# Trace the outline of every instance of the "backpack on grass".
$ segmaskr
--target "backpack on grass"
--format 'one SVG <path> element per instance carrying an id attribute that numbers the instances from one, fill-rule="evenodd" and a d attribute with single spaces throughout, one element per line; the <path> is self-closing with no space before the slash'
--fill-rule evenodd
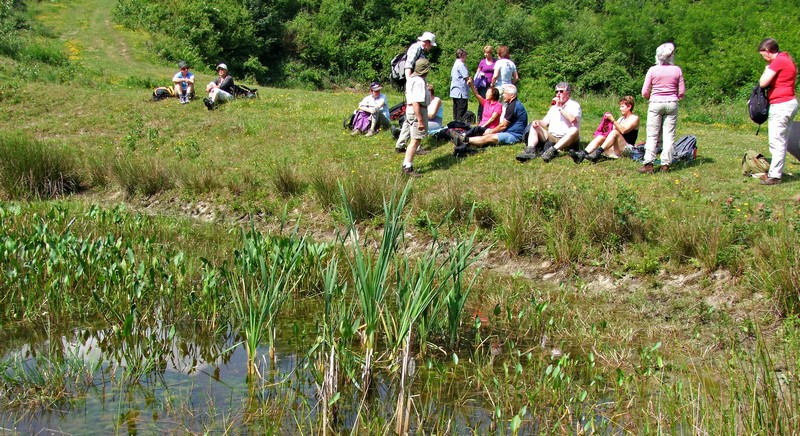
<path id="1" fill-rule="evenodd" d="M 767 121 L 769 114 L 769 101 L 768 101 L 765 89 L 760 87 L 760 84 L 756 84 L 748 101 L 748 109 L 751 120 L 759 125 L 756 135 L 758 135 L 761 124 Z"/>
<path id="2" fill-rule="evenodd" d="M 770 162 L 761 154 L 752 150 L 748 150 L 743 156 L 741 166 L 742 164 L 742 175 L 745 176 L 756 174 L 766 173 L 770 167 Z"/>
<path id="3" fill-rule="evenodd" d="M 173 86 L 167 87 L 157 87 L 153 90 L 152 97 L 153 101 L 159 101 L 164 99 L 169 98 L 175 97 L 175 92 Z"/>
<path id="4" fill-rule="evenodd" d="M 257 89 L 248 87 L 243 85 L 238 85 L 234 84 L 233 89 L 233 94 L 234 98 L 246 98 L 250 99 L 259 98 L 258 91 Z"/>
<path id="5" fill-rule="evenodd" d="M 682 160 L 688 162 L 696 158 L 697 152 L 697 141 L 695 136 L 691 135 L 684 135 L 675 144 L 673 148 L 673 159 L 677 161 Z"/>

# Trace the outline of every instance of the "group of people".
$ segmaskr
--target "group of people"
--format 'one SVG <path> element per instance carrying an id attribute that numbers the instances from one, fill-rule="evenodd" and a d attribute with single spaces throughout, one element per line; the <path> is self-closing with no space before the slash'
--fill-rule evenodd
<path id="1" fill-rule="evenodd" d="M 477 124 L 463 133 L 452 136 L 455 156 L 464 156 L 478 151 L 478 147 L 519 143 L 528 137 L 524 149 L 515 158 L 522 163 L 540 157 L 547 163 L 566 151 L 575 163 L 619 158 L 632 149 L 638 138 L 640 119 L 634 112 L 635 100 L 633 96 L 625 96 L 619 100 L 619 117 L 608 112 L 604 114 L 592 140 L 583 149 L 579 149 L 582 106 L 572 98 L 573 87 L 567 82 L 558 83 L 546 115 L 529 123 L 527 110 L 519 100 L 516 84 L 520 79 L 516 66 L 509 58 L 508 47 L 501 46 L 497 48 L 498 59 L 493 58 L 493 48 L 487 45 L 473 77 L 466 65 L 467 51 L 457 48 L 451 72 L 450 95 L 453 102 L 453 120 L 464 121 L 471 92 L 479 102 Z M 654 64 L 647 72 L 640 95 L 648 101 L 644 160 L 639 173 L 668 172 L 672 164 L 679 105 L 686 92 L 682 70 L 674 64 L 675 46 L 670 42 L 657 47 Z M 442 105 L 426 78 L 431 66 L 424 55 L 436 44 L 435 34 L 425 31 L 406 52 L 406 115 L 395 149 L 404 154 L 402 174 L 418 177 L 413 165 L 414 155 L 428 152 L 419 148 L 426 133 L 442 128 Z M 768 64 L 759 81 L 762 87 L 769 88 L 769 144 L 772 157 L 770 170 L 760 182 L 767 185 L 780 184 L 787 146 L 789 128 L 799 108 L 795 97 L 796 67 L 790 55 L 779 51 L 777 41 L 768 37 L 759 46 L 758 51 Z M 373 133 L 377 125 L 372 123 Z M 432 112 L 436 117 L 428 118 Z"/>
<path id="2" fill-rule="evenodd" d="M 216 66 L 218 76 L 206 86 L 206 91 L 208 95 L 203 101 L 208 110 L 212 110 L 218 105 L 234 98 L 234 80 L 228 73 L 228 68 L 226 64 L 221 63 Z M 187 62 L 183 61 L 178 63 L 179 70 L 172 78 L 175 93 L 179 100 L 180 104 L 188 104 L 190 100 L 194 98 L 195 92 L 195 75 L 189 71 L 189 66 Z"/>

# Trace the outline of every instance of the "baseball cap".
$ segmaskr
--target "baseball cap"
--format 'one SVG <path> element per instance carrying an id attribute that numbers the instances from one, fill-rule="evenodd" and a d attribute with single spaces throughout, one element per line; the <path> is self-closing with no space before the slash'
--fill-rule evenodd
<path id="1" fill-rule="evenodd" d="M 223 63 L 221 63 L 216 66 L 216 70 L 218 70 L 222 69 L 227 71 L 228 69 L 227 65 Z"/>
<path id="2" fill-rule="evenodd" d="M 179 69 L 188 68 L 189 66 L 187 62 L 185 61 L 180 61 L 178 64 Z"/>
<path id="3" fill-rule="evenodd" d="M 424 32 L 418 39 L 418 41 L 430 41 L 432 46 L 437 46 L 436 42 L 436 38 L 434 34 L 431 32 Z"/>
<path id="4" fill-rule="evenodd" d="M 372 82 L 370 85 L 369 89 L 372 91 L 377 91 L 382 89 L 382 87 L 379 82 Z"/>

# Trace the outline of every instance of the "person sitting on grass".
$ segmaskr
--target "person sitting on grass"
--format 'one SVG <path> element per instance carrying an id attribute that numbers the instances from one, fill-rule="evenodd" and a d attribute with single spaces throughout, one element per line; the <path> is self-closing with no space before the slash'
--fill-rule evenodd
<path id="1" fill-rule="evenodd" d="M 194 90 L 195 76 L 189 70 L 189 65 L 184 61 L 180 61 L 178 64 L 180 71 L 175 74 L 173 78 L 174 89 L 176 94 L 179 98 L 180 104 L 185 104 L 189 103 L 189 99 L 194 97 Z"/>
<path id="2" fill-rule="evenodd" d="M 359 104 L 356 119 L 361 116 L 366 117 L 369 121 L 365 136 L 371 136 L 378 132 L 380 128 L 389 129 L 391 125 L 389 118 L 388 100 L 385 94 L 381 93 L 382 86 L 377 82 L 370 83 L 370 94 L 364 97 Z M 356 135 L 364 131 L 357 128 L 355 121 L 352 135 Z"/>
<path id="3" fill-rule="evenodd" d="M 566 82 L 559 82 L 555 88 L 556 94 L 544 119 L 532 121 L 527 146 L 523 152 L 515 157 L 518 161 L 525 162 L 536 157 L 536 152 L 540 149 L 539 144 L 554 144 L 550 147 L 541 147 L 543 151 L 541 157 L 546 162 L 552 160 L 560 151 L 577 144 L 579 140 L 580 121 L 582 116 L 582 112 L 580 104 L 571 99 L 571 85 Z"/>
<path id="4" fill-rule="evenodd" d="M 569 153 L 576 164 L 586 159 L 594 163 L 602 157 L 614 159 L 621 157 L 626 149 L 631 150 L 638 136 L 640 119 L 633 112 L 635 102 L 633 96 L 626 96 L 619 101 L 621 117 L 616 121 L 611 113 L 605 113 L 593 140 L 589 143 L 585 149 L 580 151 L 570 150 Z"/>
<path id="5" fill-rule="evenodd" d="M 228 75 L 228 68 L 226 64 L 221 63 L 217 65 L 216 69 L 218 73 L 218 77 L 207 85 L 206 90 L 208 93 L 208 97 L 203 100 L 205 105 L 209 111 L 214 109 L 217 105 L 228 101 L 233 100 L 234 86 L 234 81 L 232 77 Z"/>
<path id="6" fill-rule="evenodd" d="M 528 123 L 528 115 L 526 110 L 517 97 L 517 89 L 515 85 L 507 84 L 503 88 L 503 100 L 506 104 L 503 110 L 503 114 L 497 127 L 491 128 L 487 128 L 481 136 L 476 136 L 467 138 L 463 135 L 454 138 L 455 145 L 454 152 L 454 156 L 463 156 L 477 151 L 470 146 L 484 146 L 508 144 L 513 144 L 522 140 L 525 128 Z"/>
<path id="7" fill-rule="evenodd" d="M 499 100 L 499 92 L 497 88 L 491 87 L 484 90 L 486 97 L 481 96 L 480 92 L 475 86 L 472 78 L 468 78 L 468 84 L 475 95 L 482 109 L 480 123 L 466 131 L 464 135 L 466 138 L 483 135 L 487 129 L 491 129 L 495 128 L 499 125 L 502 114 L 502 104 Z"/>

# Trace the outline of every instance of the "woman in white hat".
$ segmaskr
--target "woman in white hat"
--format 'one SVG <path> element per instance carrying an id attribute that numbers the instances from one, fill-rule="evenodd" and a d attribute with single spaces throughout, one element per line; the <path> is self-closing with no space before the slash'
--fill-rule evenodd
<path id="1" fill-rule="evenodd" d="M 228 68 L 226 64 L 222 63 L 217 65 L 216 69 L 218 73 L 218 77 L 207 85 L 206 90 L 209 94 L 207 98 L 204 99 L 204 103 L 209 110 L 213 110 L 216 105 L 233 99 L 233 93 L 234 81 L 232 77 L 228 75 Z"/>

